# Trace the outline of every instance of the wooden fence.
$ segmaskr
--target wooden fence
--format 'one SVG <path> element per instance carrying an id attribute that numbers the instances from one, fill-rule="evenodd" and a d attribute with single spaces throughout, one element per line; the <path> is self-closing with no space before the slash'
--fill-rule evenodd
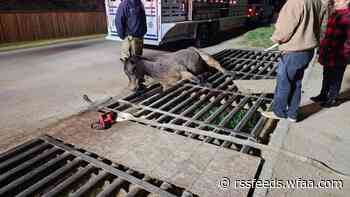
<path id="1" fill-rule="evenodd" d="M 90 12 L 54 11 L 56 12 L 49 11 L 47 12 L 0 12 L 0 43 L 19 41 L 25 41 L 43 39 L 58 38 L 78 36 L 100 33 L 107 33 L 107 25 L 105 13 L 100 11 L 98 12 Z"/>

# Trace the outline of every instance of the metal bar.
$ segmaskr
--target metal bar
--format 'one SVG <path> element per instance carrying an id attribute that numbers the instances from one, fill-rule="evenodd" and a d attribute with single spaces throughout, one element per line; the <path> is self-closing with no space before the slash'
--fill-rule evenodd
<path id="1" fill-rule="evenodd" d="M 241 121 L 236 125 L 235 129 L 238 130 L 242 130 L 245 125 L 258 109 L 260 105 L 263 101 L 263 99 L 258 99 L 258 101 L 253 105 L 254 106 L 250 108 Z"/>
<path id="2" fill-rule="evenodd" d="M 0 188 L 0 196 L 6 196 L 6 192 L 7 194 L 10 190 L 14 190 L 15 189 L 20 185 L 28 181 L 34 177 L 39 174 L 43 171 L 55 164 L 67 158 L 70 155 L 67 153 L 62 153 L 64 154 L 60 155 L 56 158 L 44 164 L 38 168 L 25 175 L 13 182 L 2 188 Z"/>
<path id="3" fill-rule="evenodd" d="M 268 118 L 262 117 L 261 117 L 252 131 L 251 130 L 251 135 L 254 136 L 258 136 L 260 132 L 263 128 L 267 119 Z M 240 152 L 245 153 L 249 153 L 249 152 L 251 149 L 252 148 L 246 145 L 243 145 L 243 146 L 240 151 Z M 248 140 L 250 140 L 249 138 Z"/>
<path id="4" fill-rule="evenodd" d="M 18 197 L 25 197 L 30 195 L 45 185 L 56 179 L 60 176 L 66 172 L 70 170 L 80 163 L 82 161 L 76 158 L 75 158 L 67 164 L 62 168 L 57 169 L 57 170 L 48 176 L 42 179 L 33 185 L 23 191 L 17 195 L 15 196 Z"/>
<path id="5" fill-rule="evenodd" d="M 55 148 L 51 148 L 43 153 L 38 155 L 31 159 L 14 168 L 13 168 L 5 173 L 0 175 L 0 183 L 17 173 L 33 165 L 39 161 L 43 160 L 45 158 L 50 155 L 59 151 L 60 149 Z"/>
<path id="6" fill-rule="evenodd" d="M 136 114 L 140 114 L 139 115 L 147 113 L 146 117 L 148 118 L 152 116 L 152 117 L 156 114 L 155 112 L 151 112 L 150 114 L 146 112 L 150 112 L 147 110 L 141 110 L 137 112 L 136 113 Z M 161 109 L 165 108 L 173 102 L 175 102 L 172 97 L 171 101 L 170 99 L 167 103 L 160 104 L 162 105 L 157 107 L 161 107 Z M 179 93 L 181 94 L 174 98 L 177 99 L 179 98 L 177 97 L 182 97 L 184 93 L 188 93 L 186 92 L 194 90 L 193 89 L 192 87 L 188 87 L 191 89 L 189 90 L 185 90 L 185 92 L 181 92 Z M 146 103 L 144 101 L 139 104 L 141 105 L 145 105 L 142 103 Z M 134 110 L 135 109 L 130 109 L 126 111 L 126 112 Z M 155 99 L 154 98 L 152 102 L 154 102 L 157 100 Z M 146 104 L 151 104 L 147 102 Z M 148 100 L 147 98 L 146 100 Z M 163 95 L 164 97 L 164 94 Z"/>
<path id="7" fill-rule="evenodd" d="M 171 93 L 166 95 L 163 97 L 154 102 L 150 105 L 148 106 L 151 107 L 155 107 L 163 102 L 168 99 L 172 97 L 177 94 L 181 93 L 181 91 L 182 91 L 187 88 L 183 86 L 184 87 L 182 87 Z M 139 113 L 134 115 L 139 116 L 143 114 L 145 112 L 143 111 L 139 112 L 137 112 Z"/>
<path id="8" fill-rule="evenodd" d="M 172 91 L 163 95 L 162 96 L 162 97 L 154 102 L 153 101 L 150 105 L 150 107 L 153 107 L 157 105 L 167 99 L 179 93 L 181 93 L 181 91 L 183 91 L 187 88 L 183 86 L 179 88 L 178 87 L 180 86 L 173 86 L 177 88 L 174 88 L 174 91 Z"/>
<path id="9" fill-rule="evenodd" d="M 227 102 L 226 100 L 226 103 L 218 108 L 214 113 L 207 117 L 204 121 L 205 123 L 209 124 L 213 121 L 228 107 L 232 104 L 237 97 L 237 95 L 236 95 L 232 97 L 231 96 Z M 197 136 L 196 134 L 192 134 L 189 136 L 193 138 Z M 199 129 L 203 129 L 206 127 L 204 126 L 200 126 Z"/>
<path id="10" fill-rule="evenodd" d="M 239 65 L 235 64 L 237 65 L 233 64 L 230 64 L 230 67 L 228 69 L 232 70 L 230 71 L 235 71 L 235 72 L 239 71 L 242 72 L 242 70 L 243 70 L 250 67 L 256 63 L 256 61 L 254 60 L 248 60 L 244 61 L 238 64 Z"/>
<path id="11" fill-rule="evenodd" d="M 51 146 L 48 144 L 41 144 L 37 146 L 12 158 L 0 164 L 0 171 L 2 171 L 2 170 L 10 165 L 13 165 L 13 163 L 17 162 L 25 158 L 26 157 L 30 156 L 35 153 L 41 151 L 45 150 L 46 149 Z"/>
<path id="12" fill-rule="evenodd" d="M 237 57 L 239 58 L 236 57 L 231 57 L 230 60 L 236 60 L 234 61 L 238 60 L 245 61 L 247 60 L 252 61 L 252 59 L 242 58 Z M 275 63 L 277 62 L 273 60 L 267 60 L 264 62 Z"/>
<path id="13" fill-rule="evenodd" d="M 113 167 L 95 159 L 76 150 L 72 148 L 61 143 L 59 143 L 55 140 L 47 136 L 43 136 L 42 139 L 50 143 L 62 148 L 71 154 L 80 158 L 83 160 L 100 167 L 121 178 L 124 179 L 133 184 L 136 184 L 142 187 L 146 190 L 151 193 L 157 193 L 161 195 L 161 196 L 170 197 L 174 197 L 176 196 L 172 194 L 164 191 L 157 187 L 147 182 L 145 182 L 135 177 L 130 175 L 127 173 Z"/>
<path id="14" fill-rule="evenodd" d="M 144 193 L 148 192 L 139 187 L 134 187 L 136 188 L 131 189 L 131 191 L 129 191 L 129 193 L 125 196 L 128 197 L 134 197 L 141 196 L 142 193 Z M 151 180 L 149 177 L 145 176 L 142 180 L 147 182 Z M 162 189 L 166 191 L 167 191 L 167 190 L 161 187 L 160 188 Z M 146 194 L 142 195 L 145 196 L 146 196 Z"/>
<path id="15" fill-rule="evenodd" d="M 152 103 L 151 107 L 154 103 L 151 102 L 158 102 L 159 100 L 157 101 L 158 98 L 163 97 L 162 99 L 166 99 L 170 97 L 163 92 L 161 92 L 141 102 L 139 105 L 148 105 Z M 139 116 L 143 114 L 147 113 L 147 110 L 141 110 L 137 112 L 134 114 L 137 116 Z M 130 105 L 126 104 L 127 105 L 122 105 L 114 109 L 119 110 L 123 110 L 123 108 L 129 108 Z M 171 95 L 176 94 L 180 92 L 182 92 L 180 91 L 186 87 L 182 87 L 180 90 L 178 89 L 175 91 L 171 93 Z M 132 108 L 125 111 L 133 110 L 135 110 Z M 129 101 L 130 103 L 134 103 L 135 102 Z M 163 98 L 167 96 L 168 96 L 167 98 Z M 174 89 L 174 88 L 175 87 L 171 88 Z M 141 99 L 137 100 L 140 101 L 140 100 Z"/>
<path id="16" fill-rule="evenodd" d="M 195 196 L 191 193 L 186 191 L 184 192 L 183 192 L 181 197 L 193 197 Z"/>
<path id="17" fill-rule="evenodd" d="M 221 126 L 225 126 L 230 120 L 231 119 L 232 119 L 235 114 L 243 108 L 245 104 L 249 101 L 249 97 L 245 97 L 235 108 L 231 111 L 230 112 L 220 123 L 219 125 Z"/>
<path id="18" fill-rule="evenodd" d="M 135 99 L 140 96 L 144 95 L 144 93 L 142 92 L 137 92 L 135 93 L 130 95 L 124 98 L 126 100 L 130 101 Z M 149 93 L 150 92 L 151 92 L 160 88 L 161 88 L 160 85 L 155 85 L 148 88 Z"/>
<path id="19" fill-rule="evenodd" d="M 218 59 L 219 59 L 232 52 L 229 51 L 231 50 L 226 49 L 222 51 L 220 51 L 220 52 L 213 55 L 213 58 Z"/>
<path id="20" fill-rule="evenodd" d="M 41 143 L 42 143 L 42 141 L 38 139 L 33 139 L 29 141 L 28 141 L 17 147 L 1 154 L 0 155 L 0 162 L 1 162 L 14 155 L 18 154 L 20 152 L 24 151 L 25 149 L 29 149 Z"/>
<path id="21" fill-rule="evenodd" d="M 237 63 L 239 63 L 239 65 L 252 61 L 248 59 L 242 60 L 243 59 L 239 59 L 232 61 L 230 61 L 229 57 L 227 60 L 222 63 L 222 66 L 226 68 L 226 69 L 231 71 L 232 69 L 232 67 L 237 66 Z"/>
<path id="22" fill-rule="evenodd" d="M 219 115 L 230 105 L 234 102 L 237 97 L 237 95 L 234 96 L 229 98 L 229 100 L 224 103 L 226 104 L 221 105 L 214 113 L 209 116 L 208 117 L 204 122 L 206 123 L 210 123 L 216 119 L 218 115 Z M 202 125 L 200 128 L 204 128 Z"/>
<path id="23" fill-rule="evenodd" d="M 140 104 L 147 105 L 148 105 L 153 102 L 155 101 L 166 94 L 167 92 L 168 94 L 168 91 L 164 92 L 160 91 L 162 92 L 159 92 L 153 95 L 151 94 L 149 95 L 151 96 L 141 102 Z"/>
<path id="24" fill-rule="evenodd" d="M 199 89 L 201 90 L 194 94 L 189 95 L 191 96 L 189 97 L 182 102 L 181 102 L 175 107 L 170 110 L 169 113 L 175 113 L 179 110 L 183 108 L 190 103 L 195 99 L 201 97 L 199 96 L 204 94 L 206 90 L 204 89 Z M 170 116 L 163 115 L 161 116 L 156 120 L 159 122 L 163 121 L 164 120 L 168 117 Z"/>
<path id="25" fill-rule="evenodd" d="M 88 165 L 82 168 L 83 169 L 78 169 L 78 173 L 77 171 L 73 176 L 71 176 L 67 179 L 54 188 L 49 191 L 49 192 L 42 196 L 45 197 L 52 197 L 60 193 L 70 185 L 72 184 L 79 179 L 85 175 L 90 172 L 95 168 L 93 165 L 89 164 Z"/>
<path id="26" fill-rule="evenodd" d="M 71 193 L 70 197 L 76 197 L 83 196 L 86 192 L 90 190 L 98 183 L 102 180 L 106 178 L 109 174 L 108 172 L 102 170 L 97 176 L 91 179 L 85 184 L 72 194 Z"/>
<path id="27" fill-rule="evenodd" d="M 157 107 L 161 110 L 165 110 L 168 107 L 180 101 L 189 94 L 193 93 L 196 89 L 195 87 L 192 87 L 188 90 L 186 90 L 181 93 L 181 94 L 174 98 L 173 98 L 167 102 L 162 104 L 163 105 L 159 106 Z M 157 113 L 155 112 L 153 112 L 145 116 L 146 119 L 152 119 Z"/>
<path id="28" fill-rule="evenodd" d="M 205 102 L 209 100 L 210 98 L 216 94 L 216 92 L 209 92 L 208 94 L 203 97 L 199 97 L 200 99 L 191 106 L 185 110 L 182 113 L 178 114 L 182 117 L 185 117 L 187 115 L 195 109 L 201 105 Z M 176 118 L 169 122 L 170 124 L 175 123 L 182 118 Z"/>
<path id="29" fill-rule="evenodd" d="M 227 55 L 226 53 L 224 57 L 222 57 L 220 58 L 222 59 L 216 58 L 219 59 L 220 63 L 222 64 L 226 62 L 233 57 L 240 56 L 238 55 L 242 55 L 244 54 L 243 51 L 238 50 L 231 52 L 232 51 L 228 51 Z"/>
<path id="30" fill-rule="evenodd" d="M 216 104 L 218 104 L 221 100 L 227 96 L 226 94 L 221 94 L 217 97 L 216 97 L 214 101 L 212 101 L 209 103 L 193 116 L 192 119 L 188 120 L 184 125 L 185 126 L 187 126 L 191 124 L 193 120 L 197 120 L 198 119 L 202 116 Z"/>
<path id="31" fill-rule="evenodd" d="M 219 85 L 220 84 L 221 84 L 220 87 L 224 87 L 222 83 L 222 81 L 225 81 L 224 83 L 226 84 L 230 82 L 228 81 L 226 81 L 225 80 L 227 76 L 228 75 L 224 75 L 223 73 L 223 75 L 216 79 L 215 81 L 211 82 L 211 85 L 214 86 L 214 87 Z M 221 88 L 216 88 L 219 89 Z"/>
<path id="32" fill-rule="evenodd" d="M 199 98 L 201 99 L 198 101 L 190 107 L 184 111 L 179 115 L 184 116 L 185 116 L 189 113 L 193 111 L 193 110 L 197 108 L 201 105 L 206 101 L 210 99 L 210 98 L 215 95 L 213 94 L 217 94 L 217 93 L 213 91 L 211 92 L 203 98 Z M 171 123 L 169 124 L 175 123 L 180 119 L 175 119 L 168 123 Z M 220 93 L 223 94 L 225 94 L 225 92 Z M 231 88 L 227 89 L 230 90 L 231 90 Z M 218 94 L 217 96 L 219 96 Z"/>
<path id="33" fill-rule="evenodd" d="M 219 60 L 221 64 L 222 64 L 227 61 L 231 58 L 236 56 L 243 55 L 244 53 L 243 51 L 237 50 L 235 51 L 229 51 L 227 52 L 229 53 L 224 55 L 226 56 L 222 57 L 222 61 L 221 59 Z M 217 59 L 219 59 L 218 57 Z"/>
<path id="34" fill-rule="evenodd" d="M 235 114 L 243 108 L 245 104 L 249 101 L 249 97 L 245 97 L 233 110 L 229 112 L 229 113 L 219 124 L 219 126 L 225 126 Z M 209 137 L 204 140 L 205 142 L 209 142 L 213 140 L 214 139 Z M 212 132 L 216 133 L 220 132 L 220 129 L 216 129 Z M 236 136 L 237 133 L 233 132 L 231 132 L 232 136 Z"/>
<path id="35" fill-rule="evenodd" d="M 221 75 L 223 73 L 217 72 L 215 74 L 209 77 L 207 81 L 209 82 L 213 80 L 214 79 L 215 79 Z M 226 63 L 227 62 L 230 60 L 226 60 L 228 61 L 220 62 L 221 66 L 225 67 Z M 225 57 L 229 59 L 229 57 L 234 56 L 234 54 L 231 54 L 227 57 Z M 237 51 L 238 53 L 242 53 L 242 51 Z"/>
<path id="36" fill-rule="evenodd" d="M 102 192 L 97 195 L 97 197 L 109 197 L 112 193 L 121 188 L 121 187 L 125 182 L 126 184 L 126 181 L 120 178 L 117 178 L 113 180 L 112 183 L 107 186 Z"/>
<path id="37" fill-rule="evenodd" d="M 237 92 L 230 91 L 226 90 L 215 89 L 201 86 L 191 84 L 187 84 L 184 86 L 188 86 L 195 87 L 205 90 L 209 90 L 210 92 L 210 90 L 217 93 L 223 93 L 228 95 L 237 96 L 248 96 L 254 98 L 259 98 L 262 96 L 250 95 L 244 94 Z M 273 99 L 265 97 L 263 97 L 264 100 L 269 101 L 273 101 Z"/>
<path id="38" fill-rule="evenodd" d="M 271 55 L 270 53 L 270 55 L 266 57 L 262 60 L 261 61 L 259 60 L 254 60 L 249 64 L 247 64 L 249 65 L 245 68 L 242 69 L 245 70 L 243 69 L 250 68 L 253 64 L 257 64 L 256 66 L 257 68 L 261 65 L 263 61 L 273 55 Z M 249 74 L 253 73 L 254 69 L 252 69 L 248 72 L 246 73 Z M 235 69 L 233 70 L 235 70 L 239 69 L 237 68 Z M 241 69 L 240 72 L 243 72 Z"/>
<path id="39" fill-rule="evenodd" d="M 185 117 L 177 114 L 173 114 L 168 112 L 156 109 L 151 108 L 146 106 L 140 106 L 130 103 L 130 105 L 137 107 L 143 108 L 149 111 L 154 111 L 156 112 L 165 114 L 169 116 L 177 118 L 182 120 L 186 120 L 190 122 L 195 124 L 202 125 L 213 128 L 213 129 L 217 129 L 227 133 L 237 132 L 240 133 L 239 131 L 231 130 L 233 129 L 221 128 L 219 127 L 214 125 L 206 124 L 201 121 L 200 121 L 190 118 Z M 114 110 L 116 109 L 111 109 L 107 107 L 105 107 L 106 112 L 111 112 L 120 113 L 123 111 Z M 250 137 L 244 133 L 243 133 L 241 135 L 246 137 Z M 120 101 L 120 102 L 129 103 L 129 102 L 121 100 Z"/>
<path id="40" fill-rule="evenodd" d="M 161 94 L 159 95 L 163 94 L 161 92 L 161 88 L 160 86 L 157 88 L 155 88 L 147 91 L 142 94 L 139 95 L 139 93 L 135 93 L 137 96 L 138 94 L 138 96 L 132 99 L 126 99 L 124 100 L 129 100 L 130 102 L 137 103 L 141 101 L 143 101 L 144 98 L 149 98 L 151 96 L 155 94 L 157 95 Z"/>

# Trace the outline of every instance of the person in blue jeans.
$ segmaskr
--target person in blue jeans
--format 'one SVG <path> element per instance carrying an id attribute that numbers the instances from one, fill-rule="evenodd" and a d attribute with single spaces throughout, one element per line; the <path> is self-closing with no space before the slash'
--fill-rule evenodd
<path id="1" fill-rule="evenodd" d="M 287 119 L 293 122 L 297 121 L 298 110 L 301 98 L 301 94 L 302 82 L 305 70 L 308 66 L 313 57 L 315 48 L 318 47 L 320 38 L 322 19 L 324 15 L 326 6 L 322 4 L 322 0 L 287 0 L 287 1 L 280 12 L 275 28 L 276 28 L 271 38 L 274 42 L 279 44 L 279 49 L 283 51 L 283 55 L 278 64 L 277 73 L 277 82 L 271 111 L 262 112 L 262 115 L 268 118 L 275 119 Z"/>
<path id="2" fill-rule="evenodd" d="M 277 84 L 274 96 L 274 99 L 272 107 L 273 112 L 276 117 L 274 119 L 287 118 L 293 122 L 297 120 L 298 109 L 300 104 L 302 83 L 303 78 L 305 69 L 307 68 L 314 55 L 314 49 L 308 49 L 310 50 L 290 52 L 282 56 L 281 60 L 278 64 L 277 77 Z"/>

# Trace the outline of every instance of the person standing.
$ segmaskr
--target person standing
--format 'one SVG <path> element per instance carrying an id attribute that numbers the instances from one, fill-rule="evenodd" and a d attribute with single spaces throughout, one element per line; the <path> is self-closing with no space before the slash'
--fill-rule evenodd
<path id="1" fill-rule="evenodd" d="M 277 119 L 287 119 L 293 122 L 297 121 L 298 110 L 301 98 L 302 79 L 303 79 L 304 72 L 314 55 L 314 49 L 319 46 L 319 42 L 321 29 L 321 23 L 325 9 L 321 0 L 287 0 L 280 12 L 275 28 L 276 28 L 271 38 L 274 42 L 280 44 L 279 48 L 283 53 L 283 54 L 278 64 L 277 73 L 277 83 L 271 112 L 262 112 L 262 115 L 268 118 Z"/>
<path id="2" fill-rule="evenodd" d="M 339 95 L 344 74 L 346 67 L 350 62 L 350 15 L 349 0 L 333 0 L 331 3 L 331 7 L 326 30 L 325 37 L 321 40 L 319 60 L 320 64 L 323 65 L 323 78 L 321 91 L 319 95 L 311 98 L 314 102 L 321 102 L 321 107 L 332 107 L 338 105 L 336 100 Z"/>
<path id="3" fill-rule="evenodd" d="M 144 38 L 147 31 L 146 17 L 145 12 L 144 6 L 141 0 L 122 0 L 118 8 L 117 13 L 115 20 L 116 28 L 117 28 L 118 36 L 123 40 L 122 42 L 121 55 L 120 60 L 124 62 L 132 55 L 137 55 L 141 56 L 143 52 Z"/>

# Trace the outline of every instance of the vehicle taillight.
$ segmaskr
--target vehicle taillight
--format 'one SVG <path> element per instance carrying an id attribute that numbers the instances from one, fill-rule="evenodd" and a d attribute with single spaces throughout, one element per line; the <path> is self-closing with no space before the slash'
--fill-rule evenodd
<path id="1" fill-rule="evenodd" d="M 254 9 L 251 7 L 249 7 L 247 12 L 247 16 L 249 17 L 256 16 L 256 12 L 255 9 Z"/>

